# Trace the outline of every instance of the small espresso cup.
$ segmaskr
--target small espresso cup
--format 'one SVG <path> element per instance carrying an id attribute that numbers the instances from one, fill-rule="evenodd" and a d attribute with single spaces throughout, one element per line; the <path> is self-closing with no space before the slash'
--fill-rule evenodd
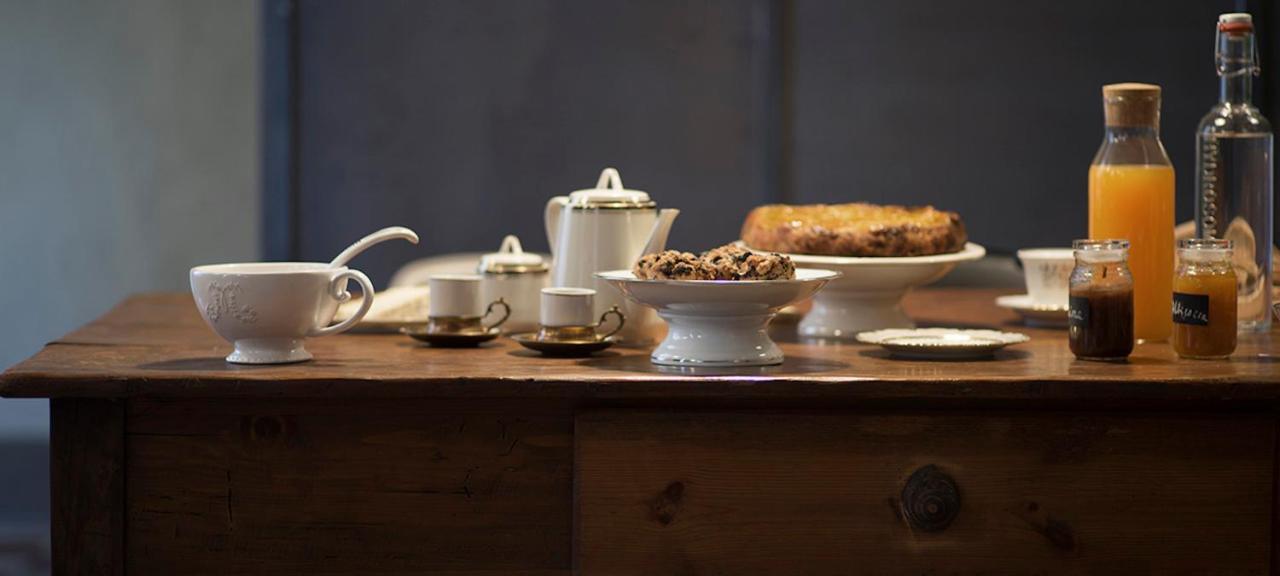
<path id="1" fill-rule="evenodd" d="M 245 263 L 198 266 L 190 270 L 190 286 L 197 306 L 206 323 L 220 336 L 234 345 L 234 351 L 226 357 L 227 362 L 247 364 L 269 364 L 308 361 L 312 356 L 304 347 L 305 338 L 338 334 L 352 327 L 364 317 L 373 303 L 374 289 L 368 278 L 360 272 L 343 267 L 332 267 L 325 263 L 279 262 L 275 263 Z M 359 309 L 353 316 L 338 324 L 329 326 L 339 305 L 352 297 L 345 287 L 351 279 L 361 286 L 364 295 Z"/>
<path id="2" fill-rule="evenodd" d="M 583 288 L 562 287 L 541 289 L 540 328 L 536 336 L 537 340 L 561 342 L 574 341 L 596 341 L 605 339 L 617 333 L 625 324 L 625 317 L 617 306 L 605 311 L 596 322 L 593 313 L 595 290 Z M 596 331 L 611 315 L 616 317 L 617 322 L 613 330 L 601 335 Z"/>
<path id="3" fill-rule="evenodd" d="M 481 292 L 481 276 L 472 274 L 441 274 L 429 277 L 429 307 L 427 332 L 433 334 L 462 334 L 485 333 L 501 325 L 510 317 L 511 308 L 501 297 L 483 306 L 480 296 Z M 494 312 L 495 307 L 501 307 L 503 311 L 502 316 L 494 323 L 486 325 L 482 321 Z"/>

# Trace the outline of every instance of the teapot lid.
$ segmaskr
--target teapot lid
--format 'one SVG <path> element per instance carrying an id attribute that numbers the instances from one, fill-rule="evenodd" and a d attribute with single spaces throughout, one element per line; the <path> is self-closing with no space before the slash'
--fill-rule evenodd
<path id="1" fill-rule="evenodd" d="M 479 273 L 499 273 L 508 274 L 544 272 L 549 268 L 540 254 L 524 252 L 518 238 L 514 235 L 506 235 L 498 251 L 481 256 L 479 267 Z"/>
<path id="2" fill-rule="evenodd" d="M 651 208 L 657 206 L 644 191 L 624 189 L 619 173 L 615 168 L 609 167 L 602 171 L 595 188 L 578 190 L 570 193 L 568 205 L 572 207 L 591 208 Z"/>

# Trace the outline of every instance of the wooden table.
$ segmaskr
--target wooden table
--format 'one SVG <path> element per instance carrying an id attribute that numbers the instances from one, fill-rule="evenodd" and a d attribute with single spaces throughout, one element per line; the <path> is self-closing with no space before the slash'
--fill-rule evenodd
<path id="1" fill-rule="evenodd" d="M 1276 573 L 1277 402 L 1280 398 L 1280 338 L 1277 333 L 1246 337 L 1231 361 L 1177 361 L 1167 345 L 1140 345 L 1127 365 L 1075 362 L 1060 331 L 1021 328 L 1033 339 L 983 362 L 902 362 L 864 345 L 797 342 L 787 326 L 775 326 L 788 360 L 780 367 L 696 372 L 652 367 L 644 350 L 612 350 L 585 360 L 542 359 L 505 340 L 472 350 L 429 349 L 401 336 L 347 335 L 310 341 L 316 360 L 299 365 L 256 367 L 224 364 L 228 346 L 203 325 L 187 295 L 136 296 L 0 376 L 0 395 L 52 398 L 53 542 L 57 574 L 337 574 L 558 575 L 565 574 Z M 925 324 L 1013 327 L 1013 315 L 994 307 L 992 290 L 925 290 L 908 297 L 907 310 Z"/>

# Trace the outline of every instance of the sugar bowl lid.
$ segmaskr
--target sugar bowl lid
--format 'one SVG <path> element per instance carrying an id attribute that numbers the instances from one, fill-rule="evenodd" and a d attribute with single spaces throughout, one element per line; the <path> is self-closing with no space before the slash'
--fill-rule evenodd
<path id="1" fill-rule="evenodd" d="M 486 273 L 512 274 L 545 272 L 549 267 L 540 254 L 524 252 L 517 236 L 508 234 L 503 240 L 499 251 L 482 255 L 479 266 L 479 272 Z"/>
<path id="2" fill-rule="evenodd" d="M 652 208 L 656 205 L 645 191 L 624 189 L 619 173 L 615 168 L 609 167 L 602 171 L 595 188 L 578 190 L 570 193 L 568 205 L 572 207 L 593 208 Z"/>

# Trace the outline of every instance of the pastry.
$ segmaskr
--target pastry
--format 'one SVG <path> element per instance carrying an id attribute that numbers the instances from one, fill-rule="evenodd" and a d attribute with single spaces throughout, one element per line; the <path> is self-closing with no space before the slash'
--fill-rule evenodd
<path id="1" fill-rule="evenodd" d="M 926 207 L 883 206 L 863 203 L 832 205 L 768 205 L 755 208 L 748 216 L 743 226 L 741 236 L 744 242 L 752 248 L 786 253 L 843 256 L 918 256 L 956 252 L 964 248 L 967 238 L 964 226 L 958 214 Z"/>
<path id="2" fill-rule="evenodd" d="M 634 276 L 641 279 L 688 280 L 761 280 L 794 279 L 796 267 L 789 257 L 774 253 L 759 252 L 733 245 L 725 245 L 697 256 L 691 253 L 672 250 L 645 255 L 633 267 Z"/>
<path id="3" fill-rule="evenodd" d="M 715 269 L 717 280 L 739 280 L 743 279 L 760 280 L 791 279 L 795 278 L 795 266 L 791 259 L 776 253 L 755 252 L 746 248 L 730 244 L 709 251 L 701 257 Z"/>
<path id="4" fill-rule="evenodd" d="M 698 256 L 691 253 L 674 250 L 667 250 L 663 252 L 647 254 L 638 261 L 633 268 L 633 272 L 636 277 L 642 279 L 715 280 L 716 276 L 714 268 Z"/>

